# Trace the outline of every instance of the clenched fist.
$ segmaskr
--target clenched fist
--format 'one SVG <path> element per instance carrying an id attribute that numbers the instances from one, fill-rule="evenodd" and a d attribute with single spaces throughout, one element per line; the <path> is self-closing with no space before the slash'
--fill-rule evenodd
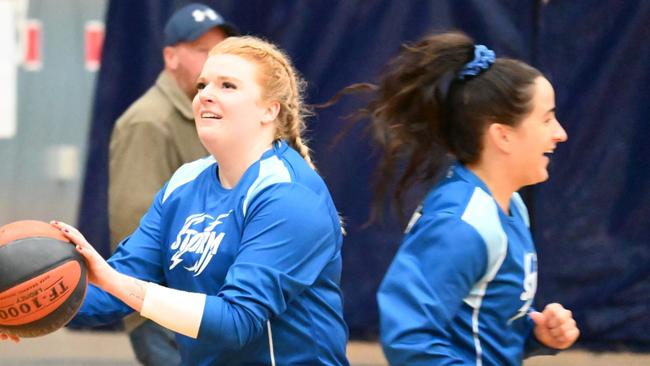
<path id="1" fill-rule="evenodd" d="M 528 314 L 535 323 L 534 331 L 534 335 L 539 342 L 549 347 L 556 349 L 565 349 L 571 346 L 577 339 L 580 333 L 571 311 L 566 309 L 561 305 L 557 303 L 551 303 L 546 306 L 542 312 L 533 311 Z"/>

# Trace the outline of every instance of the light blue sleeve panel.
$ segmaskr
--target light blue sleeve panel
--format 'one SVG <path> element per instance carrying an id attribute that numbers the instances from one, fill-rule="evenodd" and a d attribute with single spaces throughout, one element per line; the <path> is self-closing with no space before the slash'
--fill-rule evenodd
<path id="1" fill-rule="evenodd" d="M 240 247 L 235 260 L 227 273 L 224 285 L 217 296 L 208 296 L 199 333 L 200 339 L 218 342 L 227 348 L 239 349 L 263 333 L 266 320 L 283 315 L 290 302 L 297 299 L 306 288 L 313 285 L 327 264 L 336 258 L 341 244 L 341 229 L 337 218 L 332 218 L 328 195 L 318 195 L 301 185 L 282 183 L 269 186 L 250 200 L 247 207 Z"/>
<path id="2" fill-rule="evenodd" d="M 159 241 L 161 220 L 161 200 L 164 188 L 157 195 L 152 205 L 141 221 L 136 231 L 120 243 L 113 256 L 108 259 L 108 263 L 119 272 L 137 278 L 147 281 L 159 283 L 164 283 L 164 275 L 161 265 L 162 261 Z M 94 286 L 89 286 L 84 302 L 71 324 L 87 326 L 98 326 L 112 323 L 131 313 L 134 310 L 115 297 Z"/>
<path id="3" fill-rule="evenodd" d="M 475 229 L 457 217 L 443 213 L 435 217 L 423 217 L 416 225 L 399 250 L 383 280 L 378 293 L 382 347 L 390 365 L 462 365 L 463 361 L 456 353 L 448 327 L 475 283 L 483 277 L 486 270 L 487 258 L 486 244 Z"/>

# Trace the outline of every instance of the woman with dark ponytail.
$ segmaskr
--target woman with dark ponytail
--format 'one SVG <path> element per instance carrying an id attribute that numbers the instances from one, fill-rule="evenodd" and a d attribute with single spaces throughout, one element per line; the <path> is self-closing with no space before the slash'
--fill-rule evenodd
<path id="1" fill-rule="evenodd" d="M 447 33 L 428 37 L 403 49 L 389 65 L 375 90 L 375 97 L 363 111 L 371 117 L 373 131 L 383 153 L 377 172 L 377 198 L 381 199 L 390 190 L 398 203 L 412 184 L 439 179 L 410 220 L 402 245 L 385 276 L 378 293 L 381 324 L 381 343 L 391 365 L 520 365 L 527 351 L 544 346 L 554 349 L 565 349 L 574 343 L 580 333 L 570 311 L 558 304 L 549 304 L 540 313 L 531 308 L 537 284 L 537 258 L 530 232 L 527 209 L 516 190 L 547 180 L 549 157 L 559 143 L 566 141 L 567 135 L 555 116 L 554 90 L 548 80 L 536 69 L 520 61 L 495 57 L 495 53 L 461 33 Z"/>

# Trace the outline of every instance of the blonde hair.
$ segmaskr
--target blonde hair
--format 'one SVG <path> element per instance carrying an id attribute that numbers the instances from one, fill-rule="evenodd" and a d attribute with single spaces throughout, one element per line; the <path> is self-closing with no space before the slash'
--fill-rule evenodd
<path id="1" fill-rule="evenodd" d="M 227 54 L 239 56 L 255 63 L 259 68 L 258 78 L 262 87 L 262 100 L 277 100 L 280 104 L 280 111 L 276 118 L 277 124 L 276 139 L 286 139 L 291 146 L 300 153 L 309 165 L 315 170 L 310 154 L 310 150 L 305 141 L 303 134 L 306 128 L 305 118 L 311 115 L 311 111 L 305 106 L 303 99 L 303 93 L 306 84 L 294 68 L 286 54 L 276 46 L 269 42 L 252 36 L 243 36 L 239 37 L 229 37 L 218 44 L 210 51 L 209 55 Z"/>

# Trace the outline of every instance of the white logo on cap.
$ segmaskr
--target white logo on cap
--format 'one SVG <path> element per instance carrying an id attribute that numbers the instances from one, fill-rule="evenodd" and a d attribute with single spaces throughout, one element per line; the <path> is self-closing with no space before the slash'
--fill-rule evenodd
<path id="1" fill-rule="evenodd" d="M 200 10 L 201 9 L 197 9 L 192 12 L 193 19 L 197 22 L 202 22 L 207 18 L 214 21 L 218 17 L 214 10 L 210 9 Z"/>

